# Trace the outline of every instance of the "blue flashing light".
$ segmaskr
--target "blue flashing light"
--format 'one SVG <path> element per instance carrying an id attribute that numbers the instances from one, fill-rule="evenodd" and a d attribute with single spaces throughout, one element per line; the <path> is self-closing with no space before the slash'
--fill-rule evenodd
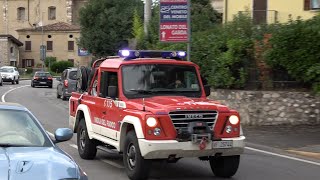
<path id="1" fill-rule="evenodd" d="M 119 56 L 124 58 L 126 60 L 134 59 L 139 58 L 157 58 L 172 59 L 176 59 L 180 60 L 185 59 L 187 53 L 184 51 L 159 51 L 141 50 L 120 50 L 118 54 Z"/>

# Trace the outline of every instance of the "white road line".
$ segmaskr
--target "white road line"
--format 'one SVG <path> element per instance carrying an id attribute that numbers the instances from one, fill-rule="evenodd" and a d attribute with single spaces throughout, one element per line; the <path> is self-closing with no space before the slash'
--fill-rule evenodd
<path id="1" fill-rule="evenodd" d="M 72 148 L 78 149 L 77 145 L 73 144 L 69 144 L 69 146 L 74 147 Z"/>
<path id="2" fill-rule="evenodd" d="M 2 102 L 7 102 L 5 100 L 5 96 L 9 93 L 17 89 L 29 86 L 31 85 L 23 85 L 25 86 L 20 86 L 9 90 L 3 94 L 1 98 Z"/>
<path id="3" fill-rule="evenodd" d="M 249 147 L 246 147 L 244 148 L 249 150 L 258 152 L 270 155 L 280 157 L 289 159 L 302 162 L 314 165 L 320 166 L 320 163 L 315 162 L 307 160 L 302 159 L 289 156 L 285 155 L 283 155 L 279 154 L 266 151 L 262 150 Z"/>
<path id="4" fill-rule="evenodd" d="M 121 165 L 111 161 L 110 160 L 100 159 L 101 161 L 105 163 L 120 169 L 124 169 L 124 166 Z"/>

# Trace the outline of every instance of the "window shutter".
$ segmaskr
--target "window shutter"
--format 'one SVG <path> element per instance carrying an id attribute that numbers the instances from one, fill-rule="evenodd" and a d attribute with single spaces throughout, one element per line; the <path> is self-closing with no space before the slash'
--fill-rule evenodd
<path id="1" fill-rule="evenodd" d="M 74 41 L 68 41 L 68 51 L 74 51 Z"/>
<path id="2" fill-rule="evenodd" d="M 25 41 L 25 50 L 27 51 L 31 51 L 31 41 Z"/>
<path id="3" fill-rule="evenodd" d="M 26 59 L 22 59 L 22 68 L 25 68 L 26 66 Z"/>
<path id="4" fill-rule="evenodd" d="M 47 41 L 47 49 L 48 51 L 52 51 L 53 49 L 53 41 Z"/>
<path id="5" fill-rule="evenodd" d="M 34 67 L 34 59 L 31 59 L 31 66 Z"/>
<path id="6" fill-rule="evenodd" d="M 304 9 L 305 11 L 310 10 L 310 4 L 311 6 L 310 2 L 311 4 L 310 0 L 304 0 Z"/>

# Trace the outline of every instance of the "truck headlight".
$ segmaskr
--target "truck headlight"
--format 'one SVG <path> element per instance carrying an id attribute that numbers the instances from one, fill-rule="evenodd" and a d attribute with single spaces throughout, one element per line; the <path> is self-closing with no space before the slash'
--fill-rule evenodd
<path id="1" fill-rule="evenodd" d="M 157 120 L 153 117 L 149 117 L 146 122 L 149 127 L 155 127 L 157 124 Z"/>
<path id="2" fill-rule="evenodd" d="M 235 125 L 239 123 L 239 118 L 235 115 L 231 115 L 229 118 L 229 122 L 233 125 Z"/>

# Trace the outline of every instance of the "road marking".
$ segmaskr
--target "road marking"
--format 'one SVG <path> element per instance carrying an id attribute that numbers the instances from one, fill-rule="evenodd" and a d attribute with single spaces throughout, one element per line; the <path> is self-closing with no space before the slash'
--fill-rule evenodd
<path id="1" fill-rule="evenodd" d="M 105 163 L 120 169 L 124 169 L 124 166 L 121 165 L 111 161 L 110 160 L 100 159 L 101 161 Z"/>
<path id="2" fill-rule="evenodd" d="M 69 144 L 69 146 L 74 147 L 72 148 L 78 149 L 77 145 L 73 144 Z"/>
<path id="3" fill-rule="evenodd" d="M 320 163 L 315 162 L 307 160 L 302 159 L 289 156 L 285 155 L 283 155 L 279 154 L 266 151 L 262 150 L 249 147 L 245 147 L 245 149 L 262 153 L 275 156 L 289 159 L 302 162 L 314 165 L 320 166 Z"/>
<path id="4" fill-rule="evenodd" d="M 25 86 L 20 86 L 9 90 L 3 94 L 1 98 L 2 102 L 7 102 L 5 100 L 5 96 L 9 93 L 17 89 L 29 86 L 31 85 L 23 85 Z"/>

